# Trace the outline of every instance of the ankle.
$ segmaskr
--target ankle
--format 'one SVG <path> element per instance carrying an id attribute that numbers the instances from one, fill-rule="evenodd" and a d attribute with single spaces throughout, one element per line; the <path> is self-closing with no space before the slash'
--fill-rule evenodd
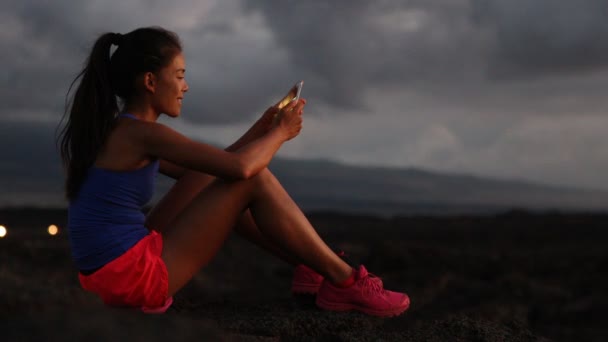
<path id="1" fill-rule="evenodd" d="M 332 282 L 333 285 L 340 288 L 347 288 L 351 286 L 355 283 L 355 269 L 351 268 L 351 272 L 349 276 L 347 278 L 337 281 Z"/>

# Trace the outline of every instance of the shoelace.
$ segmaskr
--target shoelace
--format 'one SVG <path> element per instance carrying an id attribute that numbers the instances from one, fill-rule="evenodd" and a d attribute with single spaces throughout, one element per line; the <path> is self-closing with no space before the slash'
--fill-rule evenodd
<path id="1" fill-rule="evenodd" d="M 369 296 L 371 296 L 377 294 L 382 294 L 384 293 L 383 284 L 382 280 L 378 277 L 372 274 L 368 274 L 365 278 L 362 279 L 363 284 L 362 287 L 364 295 Z"/>

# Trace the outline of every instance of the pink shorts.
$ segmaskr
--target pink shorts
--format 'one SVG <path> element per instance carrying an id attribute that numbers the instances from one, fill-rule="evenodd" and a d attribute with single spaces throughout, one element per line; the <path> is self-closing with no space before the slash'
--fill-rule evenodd
<path id="1" fill-rule="evenodd" d="M 162 235 L 152 230 L 151 233 L 145 237 L 119 257 L 110 262 L 92 274 L 86 275 L 79 274 L 79 279 L 83 288 L 97 294 L 105 304 L 112 306 L 124 306 L 141 308 L 146 313 L 164 313 L 173 302 L 172 297 L 168 297 L 168 274 L 166 266 L 161 257 L 163 245 Z"/>

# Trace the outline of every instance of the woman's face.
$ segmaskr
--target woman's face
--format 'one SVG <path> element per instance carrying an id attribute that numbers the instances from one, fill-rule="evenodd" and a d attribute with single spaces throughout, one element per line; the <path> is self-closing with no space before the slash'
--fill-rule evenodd
<path id="1" fill-rule="evenodd" d="M 172 62 L 158 73 L 157 82 L 154 95 L 153 104 L 157 112 L 166 114 L 172 117 L 176 117 L 180 114 L 183 96 L 188 90 L 188 85 L 185 79 L 185 60 L 183 54 L 179 53 L 173 58 Z"/>

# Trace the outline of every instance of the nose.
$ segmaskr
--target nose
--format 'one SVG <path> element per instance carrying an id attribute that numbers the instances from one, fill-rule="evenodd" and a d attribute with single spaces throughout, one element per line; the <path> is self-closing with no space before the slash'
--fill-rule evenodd
<path id="1" fill-rule="evenodd" d="M 189 87 L 187 82 L 184 82 L 184 86 L 182 90 L 184 93 L 188 91 L 189 89 Z"/>

